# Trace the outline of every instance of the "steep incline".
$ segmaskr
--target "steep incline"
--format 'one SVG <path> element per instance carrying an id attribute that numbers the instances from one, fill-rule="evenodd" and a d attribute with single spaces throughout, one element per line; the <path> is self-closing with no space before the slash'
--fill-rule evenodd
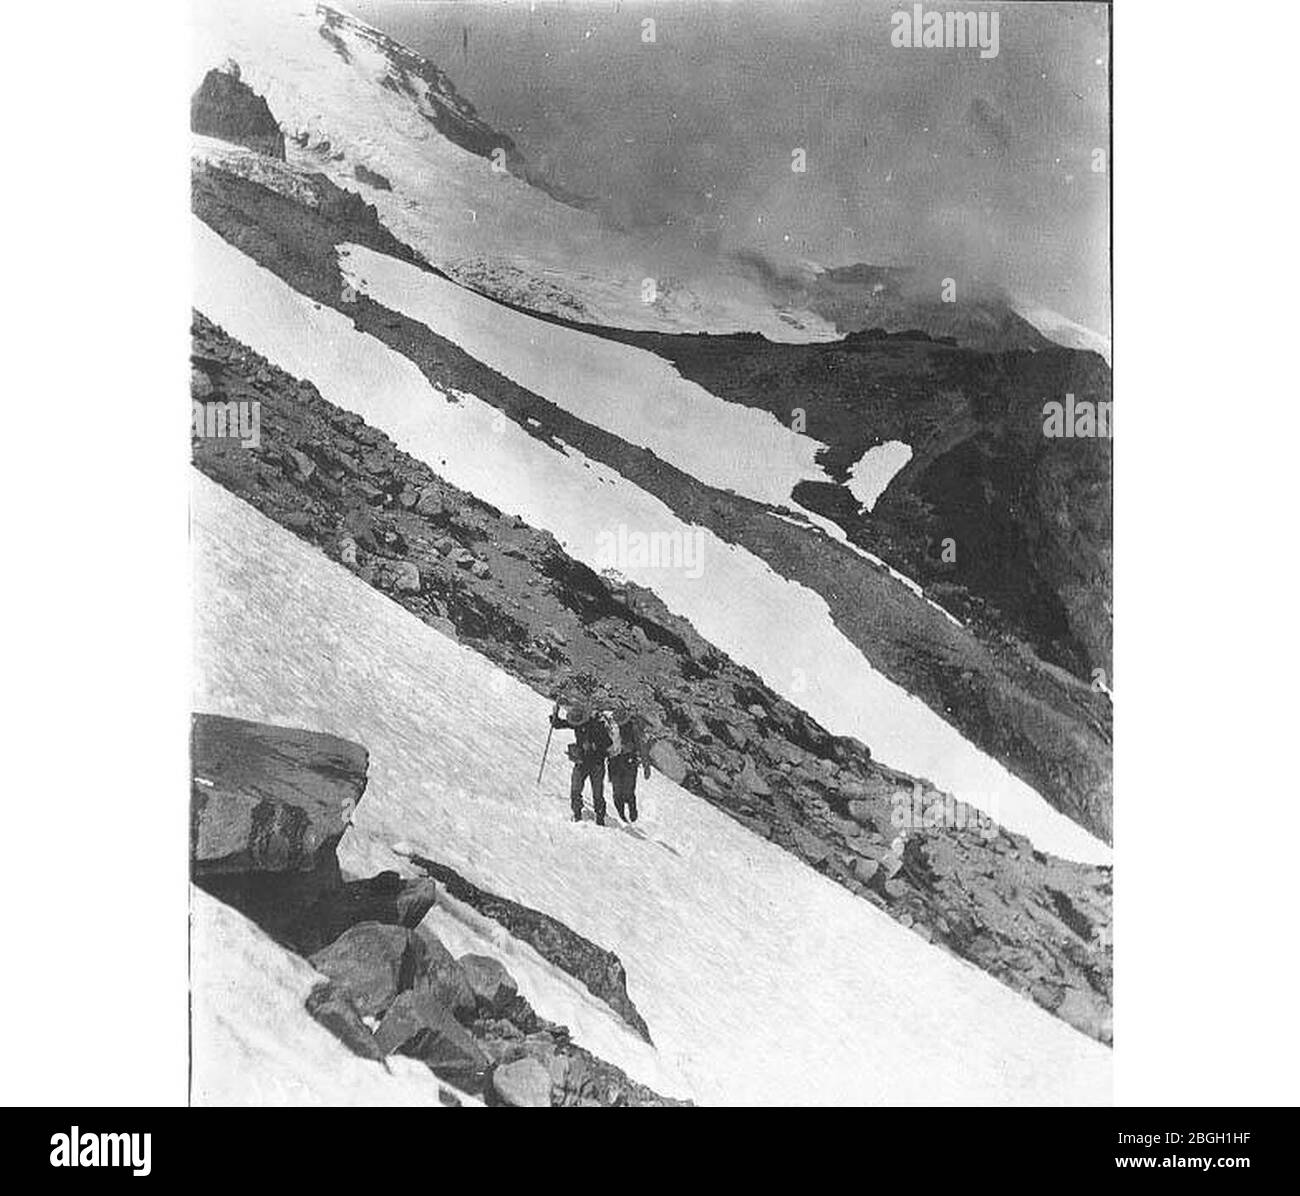
<path id="1" fill-rule="evenodd" d="M 371 779 L 354 834 L 344 839 L 340 858 L 358 874 L 400 865 L 390 848 L 403 841 L 489 888 L 547 912 L 618 953 L 627 967 L 628 989 L 651 1028 L 659 1053 L 653 1065 L 705 1103 L 1097 1103 L 1109 1101 L 1109 1052 L 977 971 L 945 955 L 839 887 L 657 775 L 645 786 L 640 836 L 567 822 L 562 759 L 552 758 L 540 788 L 533 781 L 547 702 L 475 653 L 453 643 L 198 474 L 192 511 L 196 577 L 196 708 L 348 735 L 371 749 Z"/>
<path id="2" fill-rule="evenodd" d="M 605 567 L 605 538 L 620 525 L 697 543 L 699 571 L 627 564 L 626 575 L 652 589 L 697 630 L 835 733 L 855 736 L 892 765 L 928 779 L 1032 839 L 1040 850 L 1071 858 L 1105 863 L 1110 849 L 1047 804 L 1039 794 L 974 747 L 930 708 L 871 668 L 859 650 L 835 627 L 823 598 L 778 576 L 759 559 L 703 529 L 684 524 L 669 508 L 615 472 L 575 452 L 557 453 L 469 393 L 446 395 L 433 388 L 412 363 L 332 310 L 310 301 L 196 221 L 196 305 L 207 317 L 290 373 L 311 380 L 326 398 L 387 432 L 401 447 L 436 467 L 448 480 L 554 534 L 572 555 L 597 569 Z M 794 621 L 802 634 L 785 634 Z"/>

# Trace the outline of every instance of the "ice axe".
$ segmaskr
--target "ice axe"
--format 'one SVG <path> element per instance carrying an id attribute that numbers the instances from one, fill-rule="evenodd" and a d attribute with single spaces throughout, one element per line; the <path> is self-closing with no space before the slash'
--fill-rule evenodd
<path id="1" fill-rule="evenodd" d="M 542 777 L 549 748 L 554 729 L 553 723 L 549 728 L 547 737 L 536 783 L 541 784 Z M 553 716 L 558 716 L 560 708 L 560 704 L 557 700 L 553 712 Z"/>

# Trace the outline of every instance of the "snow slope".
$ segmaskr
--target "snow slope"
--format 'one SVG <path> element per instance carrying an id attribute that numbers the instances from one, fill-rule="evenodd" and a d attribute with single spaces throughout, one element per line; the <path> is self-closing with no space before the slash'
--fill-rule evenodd
<path id="1" fill-rule="evenodd" d="M 807 588 L 780 577 L 758 558 L 698 527 L 683 524 L 668 507 L 612 470 L 573 451 L 558 453 L 470 394 L 458 394 L 454 403 L 433 388 L 412 363 L 335 311 L 302 296 L 195 219 L 195 307 L 231 334 L 288 372 L 312 381 L 326 398 L 386 432 L 400 448 L 425 461 L 448 481 L 556 536 L 570 554 L 597 570 L 608 564 L 608 537 L 620 527 L 696 540 L 700 569 L 626 565 L 628 579 L 651 588 L 705 637 L 835 733 L 855 736 L 871 747 L 877 758 L 932 782 L 1032 840 L 1039 849 L 1068 858 L 1107 863 L 1111 849 L 1048 805 L 1038 793 L 972 745 L 921 701 L 873 670 L 859 650 L 835 627 L 824 599 Z"/>
<path id="2" fill-rule="evenodd" d="M 357 872 L 393 859 L 389 848 L 403 840 L 497 892 L 550 913 L 622 957 L 630 993 L 652 1029 L 662 1074 L 676 1074 L 698 1101 L 716 1104 L 1018 1104 L 1107 1103 L 1110 1098 L 1110 1053 L 983 974 L 928 944 L 877 910 L 656 774 L 645 786 L 637 832 L 568 822 L 562 753 L 553 753 L 542 785 L 534 783 L 548 703 L 471 651 L 444 637 L 196 472 L 192 511 L 196 606 L 195 708 L 348 735 L 371 752 L 370 783 L 340 857 Z M 243 1054 L 244 1081 L 253 1084 L 264 1054 L 275 1071 L 296 1043 L 263 1034 Z M 196 973 L 206 968 L 206 942 L 221 930 L 198 918 Z M 220 995 L 217 1013 L 259 998 L 257 988 Z M 304 994 L 309 977 L 301 973 L 277 979 L 278 988 Z"/>
<path id="3" fill-rule="evenodd" d="M 913 454 L 910 446 L 901 441 L 891 440 L 867 449 L 863 457 L 851 467 L 848 488 L 869 513 L 893 478 L 910 460 Z"/>
<path id="4" fill-rule="evenodd" d="M 1074 321 L 1059 313 L 1026 299 L 1019 298 L 1015 299 L 1015 311 L 1050 340 L 1065 347 L 1099 353 L 1109 366 L 1111 363 L 1111 341 L 1108 337 Z"/>
<path id="5" fill-rule="evenodd" d="M 565 410 L 634 444 L 651 449 L 662 459 L 707 484 L 771 504 L 786 505 L 800 480 L 831 482 L 813 459 L 824 445 L 781 424 L 771 413 L 726 402 L 681 376 L 671 363 L 651 352 L 557 325 L 510 309 L 408 263 L 357 245 L 339 245 L 340 270 L 355 289 L 442 335 L 484 364 Z"/>
<path id="6" fill-rule="evenodd" d="M 305 1011 L 304 1002 L 311 989 L 325 979 L 300 957 L 279 946 L 246 917 L 197 888 L 191 887 L 192 1104 L 203 1106 L 260 1105 L 418 1105 L 439 1107 L 439 1081 L 418 1061 L 395 1057 L 385 1066 L 355 1056 Z"/>
<path id="7" fill-rule="evenodd" d="M 286 133 L 288 158 L 326 173 L 336 183 L 362 193 L 394 234 L 462 281 L 534 308 L 612 325 L 668 331 L 761 331 L 772 340 L 830 340 L 838 336 L 832 324 L 809 312 L 779 313 L 761 287 L 725 263 L 683 262 L 665 278 L 661 253 L 647 253 L 635 241 L 603 225 L 594 213 L 566 205 L 443 136 L 425 114 L 437 107 L 458 117 L 473 110 L 444 80 L 430 90 L 411 74 L 409 57 L 395 73 L 392 41 L 339 9 L 309 0 L 195 0 L 193 76 L 195 88 L 206 70 L 235 60 L 244 81 L 263 97 Z M 360 184 L 353 173 L 358 164 L 387 178 L 391 191 Z M 642 302 L 642 283 L 655 276 L 657 298 L 650 304 Z M 331 12 L 328 37 L 320 31 Z M 406 93 L 408 83 L 424 94 Z M 305 134 L 305 148 L 293 139 Z"/>

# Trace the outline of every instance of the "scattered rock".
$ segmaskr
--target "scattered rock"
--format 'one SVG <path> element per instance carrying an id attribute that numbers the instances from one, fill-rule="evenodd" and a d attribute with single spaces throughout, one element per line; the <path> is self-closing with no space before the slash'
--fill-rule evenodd
<path id="1" fill-rule="evenodd" d="M 490 1015 L 501 1015 L 507 1011 L 517 994 L 517 986 L 512 976 L 498 960 L 482 955 L 469 954 L 461 957 L 459 961 L 480 1009 Z"/>
<path id="2" fill-rule="evenodd" d="M 421 1060 L 441 1079 L 468 1093 L 477 1094 L 483 1091 L 490 1061 L 470 1032 L 457 1022 L 450 1012 L 438 1002 L 431 990 L 423 987 L 400 993 L 388 1008 L 375 1035 L 376 1044 L 385 1055 L 396 1052 Z"/>
<path id="3" fill-rule="evenodd" d="M 432 931 L 422 927 L 417 932 L 425 950 L 424 973 L 420 983 L 430 989 L 439 1003 L 463 1023 L 471 1022 L 477 1011 L 477 1000 L 464 967 L 452 955 Z"/>
<path id="4" fill-rule="evenodd" d="M 524 1058 L 497 1067 L 492 1074 L 492 1085 L 496 1095 L 504 1105 L 512 1107 L 551 1107 L 550 1097 L 552 1081 L 548 1068 L 534 1058 Z"/>
<path id="5" fill-rule="evenodd" d="M 409 561 L 400 561 L 393 568 L 393 584 L 397 590 L 405 592 L 419 592 L 421 585 L 421 577 L 417 566 Z"/>
<path id="6" fill-rule="evenodd" d="M 403 927 L 368 922 L 353 926 L 328 946 L 310 956 L 310 963 L 352 1001 L 361 1016 L 383 1016 L 399 993 L 411 986 L 417 970 L 419 958 L 413 949 L 411 932 Z"/>
<path id="7" fill-rule="evenodd" d="M 315 463 L 300 450 L 290 447 L 286 452 L 287 461 L 294 471 L 296 478 L 300 481 L 309 481 L 316 471 L 317 467 Z"/>
<path id="8" fill-rule="evenodd" d="M 880 866 L 878 862 L 872 859 L 857 857 L 853 865 L 853 874 L 858 881 L 865 885 L 870 884 L 879 870 Z"/>
<path id="9" fill-rule="evenodd" d="M 214 393 L 215 389 L 205 371 L 192 366 L 191 373 L 191 395 L 194 400 L 204 401 L 210 398 Z"/>
<path id="10" fill-rule="evenodd" d="M 351 1000 L 331 983 L 323 982 L 315 986 L 309 994 L 305 1003 L 308 1013 L 355 1054 L 363 1058 L 379 1060 L 383 1058 L 385 1053 L 376 1042 Z"/>
<path id="11" fill-rule="evenodd" d="M 444 514 L 444 505 L 437 487 L 429 486 L 420 491 L 418 499 L 415 504 L 415 510 L 418 514 L 428 517 L 436 517 Z"/>
<path id="12" fill-rule="evenodd" d="M 811 831 L 799 826 L 791 826 L 791 833 L 800 854 L 809 862 L 815 865 L 825 862 L 831 856 L 831 848 L 827 843 Z"/>

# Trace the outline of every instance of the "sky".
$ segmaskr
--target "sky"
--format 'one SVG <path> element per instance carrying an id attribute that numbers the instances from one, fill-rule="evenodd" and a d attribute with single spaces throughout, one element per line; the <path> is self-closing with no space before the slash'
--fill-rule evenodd
<path id="1" fill-rule="evenodd" d="M 434 60 L 490 123 L 512 136 L 528 158 L 562 186 L 592 199 L 604 218 L 674 253 L 762 255 L 778 273 L 799 263 L 915 265 L 1006 287 L 1103 333 L 1109 333 L 1109 41 L 1107 8 L 1096 3 L 960 5 L 999 14 L 998 55 L 983 59 L 977 49 L 901 48 L 891 43 L 891 15 L 914 5 L 870 0 L 471 0 L 340 0 L 348 9 Z M 805 150 L 806 172 L 792 171 L 794 149 Z M 655 20 L 655 42 L 643 42 L 644 19 Z M 1094 170 L 1100 150 L 1106 171 Z"/>

